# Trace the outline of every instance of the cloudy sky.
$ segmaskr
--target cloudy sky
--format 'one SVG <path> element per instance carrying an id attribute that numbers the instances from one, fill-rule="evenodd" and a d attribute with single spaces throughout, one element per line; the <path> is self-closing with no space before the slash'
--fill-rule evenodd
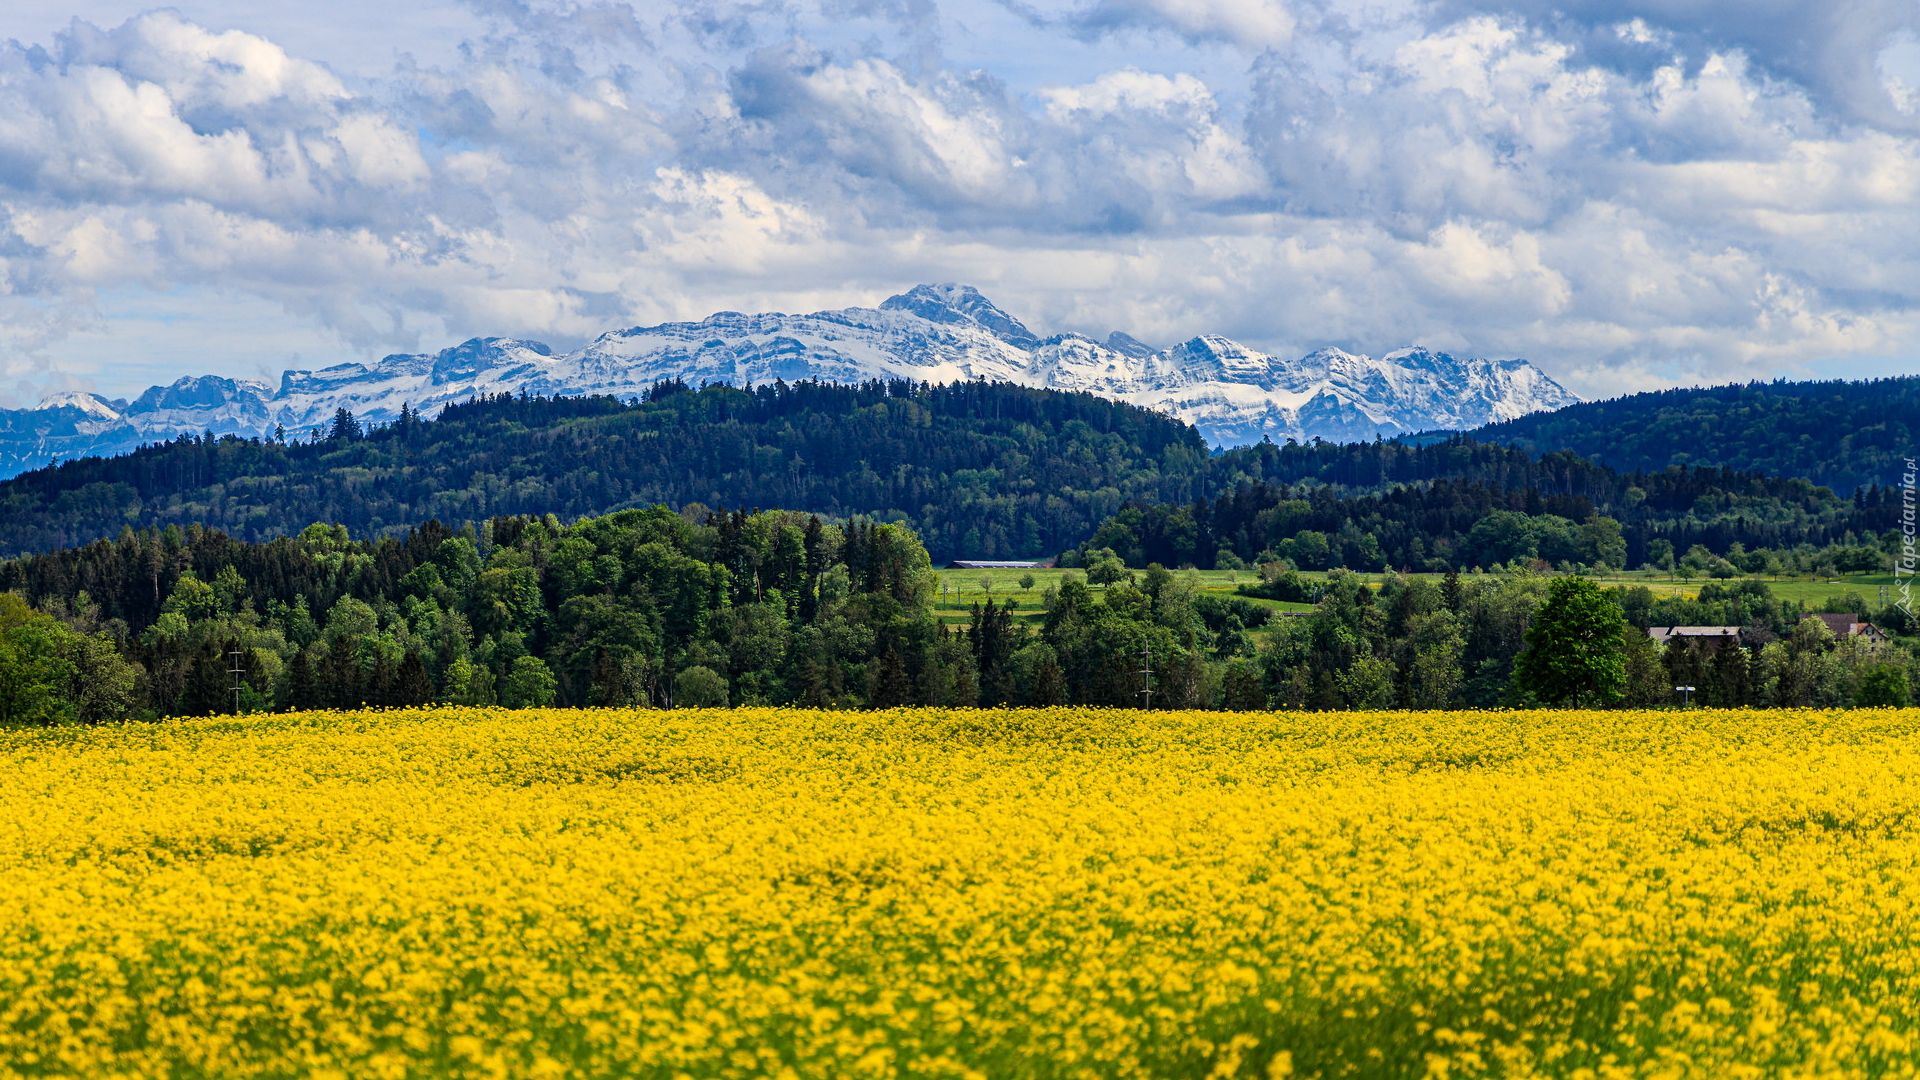
<path id="1" fill-rule="evenodd" d="M 1415 343 L 1489 357 L 1526 356 L 1589 398 L 1675 383 L 1920 371 L 1920 7 L 1911 0 L 1376 0 L 661 0 L 634 4 L 537 0 L 191 0 L 160 10 L 129 0 L 7 0 L 0 31 L 0 405 L 75 386 L 118 396 L 189 373 L 255 376 L 508 333 L 569 347 L 616 327 L 738 310 L 806 310 L 872 303 L 922 280 L 971 282 L 1041 332 L 1123 330 L 1157 345 L 1212 331 L 1282 354 L 1331 344 L 1372 354 Z"/>

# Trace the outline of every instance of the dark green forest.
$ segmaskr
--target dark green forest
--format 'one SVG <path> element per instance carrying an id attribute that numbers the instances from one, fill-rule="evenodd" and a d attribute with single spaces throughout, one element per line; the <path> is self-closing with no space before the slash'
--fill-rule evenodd
<path id="1" fill-rule="evenodd" d="M 425 519 L 472 525 L 499 516 L 555 513 L 563 521 L 657 503 L 679 508 L 778 506 L 842 521 L 858 516 L 910 526 L 935 558 L 1043 558 L 1078 547 L 1093 534 L 1136 564 L 1211 567 L 1277 554 L 1303 567 L 1445 569 L 1537 558 L 1550 563 L 1639 566 L 1701 546 L 1718 556 L 1830 550 L 1847 571 L 1892 523 L 1895 493 L 1876 484 L 1846 498 L 1806 481 L 1729 468 L 1673 465 L 1627 472 L 1566 451 L 1545 454 L 1459 436 L 1433 443 L 1259 444 L 1208 457 L 1192 428 L 1146 410 L 1083 395 L 977 382 L 938 387 L 902 382 L 844 386 L 806 382 L 742 390 L 663 383 L 640 399 L 501 397 L 454 406 L 432 421 L 408 413 L 397 423 L 367 430 L 343 412 L 328 437 L 294 442 L 191 435 L 115 458 L 73 461 L 0 482 L 0 552 L 47 551 L 117 536 L 122 529 L 198 524 L 250 542 L 288 535 L 316 521 L 345 525 L 356 536 L 400 535 Z M 1618 523 L 1619 540 L 1574 532 L 1611 529 L 1597 517 Z"/>
<path id="2" fill-rule="evenodd" d="M 1310 617 L 1284 620 L 1256 655 L 1270 706 L 1313 709 L 1527 705 L 1545 701 L 1516 667 L 1529 652 L 1549 647 L 1534 631 L 1555 584 L 1581 580 L 1523 572 L 1491 578 L 1397 577 L 1374 591 L 1346 572 L 1336 571 L 1311 588 L 1318 601 Z M 1658 596 L 1642 585 L 1597 589 L 1587 585 L 1620 635 L 1608 645 L 1619 661 L 1618 677 L 1601 701 L 1634 706 L 1675 704 L 1674 686 L 1695 686 L 1699 703 L 1719 707 L 1905 705 L 1920 679 L 1920 661 L 1910 649 L 1854 636 L 1839 638 L 1795 603 L 1778 600 L 1764 581 L 1705 582 L 1695 598 Z M 1735 626 L 1739 632 L 1729 641 L 1704 644 L 1674 639 L 1662 649 L 1645 631 L 1646 626 Z M 1872 615 L 1860 596 L 1841 593 L 1818 608 Z"/>
<path id="3" fill-rule="evenodd" d="M 1325 484 L 1240 483 L 1211 501 L 1128 505 L 1102 523 L 1086 543 L 1062 555 L 1061 565 L 1084 565 L 1091 550 L 1110 549 L 1128 563 L 1238 569 L 1278 560 L 1300 569 L 1408 570 L 1428 572 L 1525 564 L 1557 569 L 1684 568 L 1724 578 L 1737 573 L 1858 572 L 1886 569 L 1897 540 L 1901 495 L 1895 487 L 1871 487 L 1844 498 L 1809 483 L 1714 468 L 1673 467 L 1652 473 L 1624 474 L 1565 453 L 1534 459 L 1524 453 L 1456 439 L 1440 446 L 1410 448 L 1387 443 L 1327 448 L 1343 454 L 1343 466 L 1365 461 L 1398 482 L 1352 496 Z M 1452 479 L 1415 480 L 1412 465 L 1454 456 Z"/>
<path id="4" fill-rule="evenodd" d="M 1899 491 L 1873 482 L 1848 493 L 1747 468 L 1653 462 L 1642 469 L 1460 436 L 1417 443 L 1262 444 L 1209 456 L 1192 428 L 1150 411 L 1087 396 L 996 384 L 804 383 L 742 390 L 663 383 L 639 399 L 495 397 L 369 429 L 343 410 L 323 438 L 184 437 L 116 458 L 70 462 L 0 483 L 0 550 L 32 553 L 0 562 L 0 720 L 90 720 L 323 706 L 465 704 L 1137 705 L 1202 708 L 1526 705 L 1536 691 L 1516 665 L 1553 580 L 1614 569 L 1651 567 L 1707 582 L 1692 600 L 1621 586 L 1590 602 L 1621 614 L 1622 701 L 1662 704 L 1674 685 L 1698 685 L 1707 704 L 1841 704 L 1901 701 L 1920 679 L 1911 648 L 1835 639 L 1754 576 L 1878 571 L 1898 543 Z M 1037 595 L 978 607 L 958 631 L 933 614 L 934 559 L 1046 556 L 1086 570 Z M 1739 643 L 1713 652 L 1653 648 L 1640 627 L 1677 624 L 1741 626 Z M 1902 611 L 1841 594 L 1825 608 L 1869 615 L 1900 637 L 1919 632 Z M 1186 568 L 1251 570 L 1238 598 L 1206 594 Z M 1276 616 L 1273 600 L 1313 603 L 1306 616 Z M 1365 588 L 1349 571 L 1387 572 L 1385 585 Z"/>
<path id="5" fill-rule="evenodd" d="M 1566 450 L 1626 471 L 1657 471 L 1671 464 L 1714 466 L 1776 476 L 1804 478 L 1839 491 L 1896 483 L 1907 456 L 1915 452 L 1920 431 L 1920 376 L 1862 381 L 1776 382 L 1659 391 L 1578 404 L 1485 427 L 1470 433 L 1477 440 L 1508 444 L 1536 452 Z"/>
<path id="6" fill-rule="evenodd" d="M 1046 611 L 1039 628 L 1017 619 L 1019 600 L 977 607 L 964 631 L 950 631 L 934 617 L 934 577 L 925 548 L 904 527 L 859 521 L 840 526 L 788 511 L 710 513 L 697 520 L 658 506 L 563 524 L 555 518 L 502 517 L 458 533 L 434 521 L 401 537 L 360 540 L 329 524 L 256 545 L 196 526 L 124 532 L 119 539 L 0 563 L 0 600 L 40 637 L 20 641 L 16 655 L 47 661 L 43 702 L 61 699 L 84 645 L 96 670 L 113 672 L 114 697 L 63 713 L 77 719 L 206 714 L 241 710 L 422 704 L 701 705 L 767 703 L 824 706 L 1135 703 L 1141 663 L 1152 663 L 1163 703 L 1208 708 L 1234 685 L 1243 705 L 1264 705 L 1247 629 L 1265 624 L 1269 611 L 1243 598 L 1200 595 L 1193 580 L 1156 568 L 1097 592 L 1074 580 L 1034 600 Z M 0 719 L 52 719 L 57 709 L 8 706 L 0 694 Z M 8 608 L 0 606 L 0 649 L 9 641 Z"/>
<path id="7" fill-rule="evenodd" d="M 1234 709 L 1528 705 L 1534 692 L 1516 666 L 1533 643 L 1528 630 L 1559 577 L 1519 568 L 1497 575 L 1394 576 L 1376 589 L 1341 569 L 1309 582 L 1283 569 L 1229 597 L 1204 593 L 1194 572 L 1125 566 L 1111 556 L 1034 597 L 976 605 L 963 628 L 949 628 L 934 615 L 934 577 L 926 550 L 902 526 L 856 521 L 842 527 L 791 511 L 709 513 L 699 520 L 658 506 L 563 524 L 556 518 L 501 517 L 459 532 L 433 521 L 402 536 L 354 540 L 342 526 L 314 525 L 297 536 L 250 544 L 198 526 L 125 532 L 118 539 L 0 564 L 0 722 L 94 721 L 297 708 L 450 704 L 514 706 L 788 704 L 848 708 L 908 705 L 1074 704 Z M 1607 590 L 1625 681 L 1608 692 L 1629 704 L 1663 704 L 1679 678 L 1714 704 L 1829 704 L 1905 700 L 1915 661 L 1909 650 L 1835 637 L 1757 580 L 1706 583 L 1695 598 L 1657 597 L 1643 586 Z M 1684 646 L 1657 651 L 1640 627 L 1676 624 L 1741 626 L 1740 643 L 1707 655 Z M 1305 616 L 1282 616 L 1252 599 L 1279 593 L 1316 602 Z M 1867 614 L 1860 597 L 1838 595 L 1826 607 Z"/>
<path id="8" fill-rule="evenodd" d="M 1078 542 L 1125 501 L 1183 501 L 1199 494 L 1206 463 L 1205 445 L 1190 427 L 1156 413 L 1088 395 L 973 382 L 937 387 L 898 381 L 850 386 L 809 382 L 738 389 L 664 382 L 639 399 L 499 397 L 451 406 L 431 421 L 406 412 L 397 423 L 365 430 L 349 413 L 338 415 L 329 436 L 306 442 L 189 435 L 117 457 L 67 462 L 0 482 L 0 554 L 47 551 L 116 536 L 122 528 L 198 524 L 252 542 L 295 533 L 314 521 L 346 525 L 356 536 L 398 534 L 427 519 L 473 524 L 499 516 L 553 513 L 566 520 L 644 506 L 783 507 L 843 520 L 858 515 L 910 525 L 938 558 L 1039 556 Z"/>

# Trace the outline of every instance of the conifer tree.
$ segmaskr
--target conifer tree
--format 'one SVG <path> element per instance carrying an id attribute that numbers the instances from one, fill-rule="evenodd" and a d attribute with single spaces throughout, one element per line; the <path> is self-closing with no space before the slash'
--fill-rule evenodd
<path id="1" fill-rule="evenodd" d="M 418 706 L 430 703 L 434 696 L 434 686 L 430 675 L 419 653 L 409 650 L 396 671 L 392 704 L 400 706 Z"/>
<path id="2" fill-rule="evenodd" d="M 328 436 L 328 441 L 356 441 L 363 437 L 363 428 L 352 412 L 341 406 L 336 410 Z"/>
<path id="3" fill-rule="evenodd" d="M 295 652 L 288 669 L 287 705 L 293 710 L 307 710 L 321 707 L 322 703 L 318 685 L 309 651 L 305 649 L 300 649 Z"/>

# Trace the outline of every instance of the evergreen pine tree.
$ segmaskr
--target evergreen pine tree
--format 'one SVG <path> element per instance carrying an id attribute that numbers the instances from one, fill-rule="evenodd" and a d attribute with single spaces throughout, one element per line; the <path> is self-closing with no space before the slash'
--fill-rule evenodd
<path id="1" fill-rule="evenodd" d="M 624 704 L 622 690 L 619 681 L 618 667 L 607 650 L 603 647 L 596 649 L 588 674 L 589 685 L 588 705 L 606 707 Z"/>
<path id="2" fill-rule="evenodd" d="M 1055 659 L 1049 654 L 1035 666 L 1028 696 L 1030 704 L 1041 707 L 1064 705 L 1068 703 L 1067 689 L 1064 675 Z"/>
<path id="3" fill-rule="evenodd" d="M 361 425 L 352 412 L 341 406 L 336 411 L 327 437 L 328 441 L 353 441 L 361 439 L 364 433 Z"/>
<path id="4" fill-rule="evenodd" d="M 1321 671 L 1314 683 L 1311 693 L 1306 702 L 1308 708 L 1323 711 L 1338 710 L 1344 707 L 1345 700 L 1332 673 L 1327 671 Z"/>
<path id="5" fill-rule="evenodd" d="M 309 710 L 321 707 L 321 699 L 312 661 L 308 650 L 300 649 L 295 652 L 289 668 L 286 706 L 294 710 Z"/>
<path id="6" fill-rule="evenodd" d="M 423 660 L 417 651 L 410 650 L 405 655 L 395 675 L 392 704 L 399 706 L 417 706 L 429 704 L 434 699 L 434 688 L 432 679 Z"/>
<path id="7" fill-rule="evenodd" d="M 329 644 L 326 666 L 325 693 L 333 707 L 345 709 L 356 708 L 366 702 L 366 689 L 356 651 L 351 643 L 337 637 Z"/>
<path id="8" fill-rule="evenodd" d="M 195 659 L 185 692 L 182 696 L 179 710 L 183 715 L 206 716 L 232 712 L 233 700 L 228 659 L 217 642 L 209 641 Z"/>
<path id="9" fill-rule="evenodd" d="M 1706 683 L 1706 669 L 1698 648 L 1694 643 L 1680 636 L 1670 637 L 1662 654 L 1662 660 L 1666 675 L 1667 691 L 1661 702 L 1666 703 L 1675 700 L 1673 687 L 1692 686 L 1696 691 Z M 1698 699 L 1689 694 L 1679 700 L 1691 700 L 1698 704 Z"/>
<path id="10" fill-rule="evenodd" d="M 1234 711 L 1257 711 L 1265 709 L 1267 704 L 1261 674 L 1257 668 L 1243 661 L 1235 661 L 1228 668 L 1223 676 L 1222 695 L 1222 707 Z"/>
<path id="11" fill-rule="evenodd" d="M 1709 692 L 1706 704 L 1722 707 L 1738 707 L 1752 704 L 1749 651 L 1737 642 L 1725 642 L 1713 656 L 1709 671 Z"/>
<path id="12" fill-rule="evenodd" d="M 384 655 L 376 659 L 366 699 L 368 705 L 380 707 L 389 707 L 399 704 L 397 697 L 397 667 Z"/>
<path id="13" fill-rule="evenodd" d="M 913 685 L 904 662 L 895 648 L 889 643 L 878 662 L 875 683 L 870 703 L 875 708 L 892 708 L 910 704 L 913 696 Z"/>

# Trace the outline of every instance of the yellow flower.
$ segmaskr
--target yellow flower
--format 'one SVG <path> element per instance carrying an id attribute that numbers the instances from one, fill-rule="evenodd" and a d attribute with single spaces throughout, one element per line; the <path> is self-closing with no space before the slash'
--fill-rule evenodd
<path id="1" fill-rule="evenodd" d="M 1096 710 L 590 711 L 442 708 L 0 734 L 0 1076 L 511 1076 L 628 1074 L 692 1078 L 1481 1076 L 1913 1076 L 1920 1070 L 1920 838 L 1920 712 L 1180 714 Z"/>

